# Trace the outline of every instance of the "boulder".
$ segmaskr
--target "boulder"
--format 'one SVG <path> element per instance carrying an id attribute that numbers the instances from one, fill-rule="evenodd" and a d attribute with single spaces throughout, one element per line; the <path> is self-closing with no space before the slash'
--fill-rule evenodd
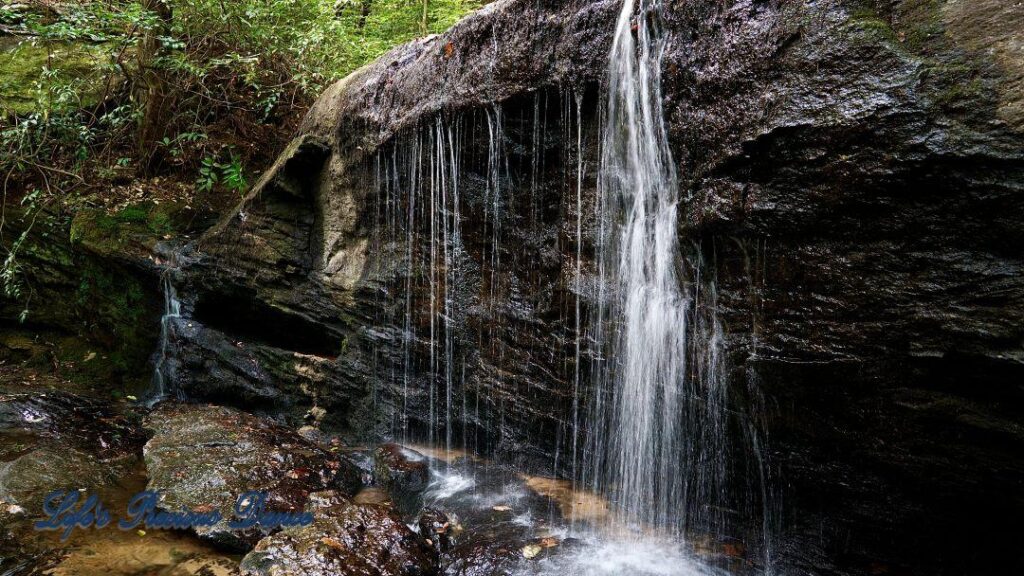
<path id="1" fill-rule="evenodd" d="M 195 529 L 199 536 L 231 549 L 243 551 L 251 548 L 268 530 L 260 526 L 234 532 L 226 524 L 234 515 L 234 507 L 241 494 L 254 491 L 267 493 L 266 509 L 280 512 L 303 513 L 313 492 L 336 489 L 351 495 L 351 479 L 359 476 L 348 462 L 311 443 L 292 430 L 267 419 L 225 407 L 179 404 L 163 404 L 147 417 L 145 426 L 153 431 L 153 437 L 145 446 L 144 453 L 149 479 L 148 489 L 160 492 L 160 508 L 175 512 L 183 510 L 219 511 L 224 519 L 219 525 Z"/>
<path id="2" fill-rule="evenodd" d="M 0 390 L 0 500 L 29 509 L 39 509 L 46 494 L 58 489 L 100 492 L 117 485 L 127 475 L 137 458 L 136 451 L 142 442 L 141 430 L 135 421 L 117 407 L 95 399 L 58 391 L 22 393 L 5 393 Z"/>
<path id="3" fill-rule="evenodd" d="M 377 484 L 387 490 L 399 511 L 407 515 L 414 515 L 422 505 L 422 494 L 430 482 L 430 469 L 427 457 L 411 449 L 392 443 L 379 446 L 374 453 L 374 479 Z"/>
<path id="4" fill-rule="evenodd" d="M 310 526 L 286 529 L 259 542 L 253 551 L 244 557 L 241 564 L 242 573 L 247 576 L 429 576 L 437 573 L 436 561 L 430 547 L 423 538 L 414 532 L 389 508 L 384 506 L 355 504 L 336 501 L 314 509 L 315 521 Z"/>
<path id="5" fill-rule="evenodd" d="M 512 576 L 525 561 L 522 552 L 523 542 L 498 540 L 494 541 L 479 540 L 458 545 L 445 556 L 443 576 Z"/>
<path id="6" fill-rule="evenodd" d="M 434 548 L 435 553 L 439 556 L 451 550 L 455 542 L 453 535 L 454 527 L 450 519 L 443 511 L 430 507 L 423 509 L 416 523 L 418 533 Z"/>

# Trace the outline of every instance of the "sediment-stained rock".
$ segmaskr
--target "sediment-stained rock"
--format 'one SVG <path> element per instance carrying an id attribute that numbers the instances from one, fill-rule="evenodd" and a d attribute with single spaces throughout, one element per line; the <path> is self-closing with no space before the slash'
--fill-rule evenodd
<path id="1" fill-rule="evenodd" d="M 377 484 L 387 490 L 396 506 L 403 514 L 412 515 L 416 514 L 422 506 L 422 494 L 430 482 L 430 470 L 426 456 L 408 448 L 388 442 L 374 450 L 374 479 Z"/>

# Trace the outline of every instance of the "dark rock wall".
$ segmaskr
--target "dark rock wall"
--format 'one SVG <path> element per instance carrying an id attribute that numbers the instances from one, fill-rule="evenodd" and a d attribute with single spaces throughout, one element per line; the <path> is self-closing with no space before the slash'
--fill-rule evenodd
<path id="1" fill-rule="evenodd" d="M 717 284 L 732 370 L 737 501 L 760 501 L 757 454 L 769 460 L 773 535 L 783 573 L 988 574 L 1018 569 L 1024 466 L 1021 422 L 1024 374 L 1024 241 L 1024 146 L 1020 51 L 1024 14 L 1008 2 L 906 1 L 736 1 L 668 2 L 663 17 L 669 38 L 663 71 L 666 119 L 686 198 L 679 231 Z M 588 211 L 595 201 L 600 91 L 617 2 L 496 2 L 444 34 L 401 47 L 328 90 L 307 117 L 302 133 L 241 206 L 197 245 L 198 260 L 181 275 L 188 317 L 178 322 L 179 385 L 191 395 L 252 403 L 298 416 L 313 403 L 328 409 L 328 422 L 352 433 L 443 439 L 567 475 L 576 369 L 574 358 L 577 294 L 585 316 L 594 299 L 575 278 L 577 161 L 584 160 L 579 198 Z M 387 172 L 407 168 L 414 143 L 459 153 L 463 249 L 433 283 L 408 258 L 430 263 L 429 217 L 417 218 L 411 244 L 406 223 L 410 198 L 429 199 L 429 189 Z M 583 218 L 583 277 L 591 279 L 595 220 Z M 493 118 L 501 111 L 503 165 L 497 178 L 492 175 Z M 440 316 L 446 294 L 457 322 L 449 341 Z M 496 218 L 488 203 L 497 180 L 508 194 Z M 444 427 L 447 387 L 453 387 L 452 429 Z"/>
<path id="2" fill-rule="evenodd" d="M 150 251 L 131 238 L 116 237 L 97 223 L 92 214 L 85 211 L 73 223 L 66 215 L 46 210 L 29 211 L 17 206 L 6 206 L 0 232 L 4 245 L 14 249 L 5 257 L 10 259 L 10 272 L 3 280 L 4 288 L 0 295 L 0 332 L 16 340 L 23 331 L 35 334 L 34 345 L 52 346 L 51 338 L 81 337 L 94 344 L 109 362 L 109 369 L 97 369 L 100 388 L 119 393 L 137 393 L 137 380 L 146 378 L 159 327 L 160 295 L 154 290 L 153 271 L 156 265 L 148 257 Z M 71 350 L 51 350 L 41 369 L 57 372 L 60 360 L 82 363 L 82 358 L 65 358 Z M 15 358 L 18 351 L 5 344 L 0 347 L 5 360 Z"/>

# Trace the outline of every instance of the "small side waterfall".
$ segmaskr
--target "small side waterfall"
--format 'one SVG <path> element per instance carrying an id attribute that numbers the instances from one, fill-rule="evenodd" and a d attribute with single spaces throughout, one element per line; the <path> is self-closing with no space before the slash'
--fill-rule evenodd
<path id="1" fill-rule="evenodd" d="M 169 364 L 169 350 L 168 350 L 171 325 L 174 320 L 181 317 L 181 303 L 178 297 L 173 281 L 174 268 L 173 264 L 161 274 L 161 286 L 164 297 L 164 311 L 160 321 L 160 337 L 157 355 L 154 364 L 154 370 L 152 380 L 152 390 L 146 404 L 151 406 L 168 396 Z"/>
<path id="2" fill-rule="evenodd" d="M 611 406 L 595 407 L 592 427 L 599 436 L 593 447 L 607 459 L 596 481 L 602 490 L 612 494 L 621 520 L 629 525 L 655 525 L 679 530 L 688 524 L 690 515 L 719 508 L 724 472 L 724 440 L 725 390 L 722 370 L 721 329 L 716 317 L 714 280 L 700 277 L 700 255 L 685 259 L 678 243 L 679 182 L 669 148 L 661 105 L 660 73 L 664 42 L 659 23 L 661 5 L 655 0 L 639 0 L 638 12 L 633 0 L 625 0 L 618 18 L 608 69 L 607 110 L 602 136 L 600 189 L 604 226 L 599 255 L 606 305 L 597 314 L 595 333 L 604 334 L 607 361 L 597 368 L 610 388 Z"/>
<path id="3" fill-rule="evenodd" d="M 175 373 L 179 362 L 173 349 L 174 333 L 177 321 L 189 312 L 184 310 L 175 282 L 184 266 L 192 261 L 190 255 L 191 245 L 173 245 L 161 243 L 157 247 L 157 252 L 161 258 L 162 271 L 160 277 L 160 288 L 163 296 L 164 304 L 160 322 L 160 333 L 157 349 L 153 356 L 153 370 L 150 389 L 145 400 L 146 405 L 150 407 L 174 394 L 178 399 L 183 399 L 183 392 L 174 388 Z"/>

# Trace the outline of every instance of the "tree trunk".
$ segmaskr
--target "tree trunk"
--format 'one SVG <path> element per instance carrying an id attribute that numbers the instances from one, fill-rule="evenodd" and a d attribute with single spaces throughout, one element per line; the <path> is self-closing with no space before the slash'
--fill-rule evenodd
<path id="1" fill-rule="evenodd" d="M 149 175 L 161 163 L 163 151 L 158 144 L 164 136 L 167 117 L 169 110 L 169 100 L 166 80 L 155 64 L 162 50 L 159 37 L 168 34 L 171 25 L 172 17 L 171 7 L 163 0 L 144 0 L 143 7 L 156 16 L 157 23 L 145 32 L 139 47 L 137 75 L 134 80 L 133 97 L 141 113 L 138 128 L 137 140 L 138 168 L 141 175 Z"/>
<path id="2" fill-rule="evenodd" d="M 357 25 L 358 30 L 362 31 L 364 29 L 367 20 L 372 8 L 373 0 L 362 0 L 360 6 L 360 16 Z"/>
<path id="3" fill-rule="evenodd" d="M 428 33 L 428 14 L 429 0 L 423 0 L 422 5 L 421 33 L 422 36 L 426 36 Z"/>

